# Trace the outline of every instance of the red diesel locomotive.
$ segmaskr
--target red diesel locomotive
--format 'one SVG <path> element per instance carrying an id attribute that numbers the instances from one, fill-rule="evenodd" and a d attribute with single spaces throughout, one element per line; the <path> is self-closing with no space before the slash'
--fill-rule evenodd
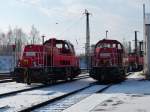
<path id="1" fill-rule="evenodd" d="M 102 39 L 104 40 L 100 40 L 95 46 L 92 57 L 91 61 L 91 65 L 90 76 L 95 79 L 99 81 L 100 82 L 110 82 L 124 80 L 125 78 L 126 69 L 124 59 L 124 52 L 123 45 L 119 42 L 116 40 Z"/>
<path id="2" fill-rule="evenodd" d="M 135 46 L 135 50 L 134 48 L 133 52 L 129 52 L 128 55 L 128 71 L 139 71 L 143 70 L 144 60 L 144 45 L 143 41 L 140 41 L 139 44 L 137 43 L 138 44 L 136 48 Z"/>
<path id="3" fill-rule="evenodd" d="M 136 55 L 135 53 L 132 53 L 128 54 L 128 70 L 129 72 L 134 71 L 132 72 L 137 71 L 142 71 L 143 69 L 144 62 L 144 58 L 143 55 Z"/>
<path id="4" fill-rule="evenodd" d="M 79 64 L 79 60 L 75 55 L 75 53 L 73 45 L 69 42 L 65 40 L 58 40 L 54 38 L 48 40 L 42 45 L 26 45 L 24 49 L 24 51 L 22 57 L 19 61 L 17 66 L 14 71 L 14 79 L 16 82 L 20 82 L 30 84 L 33 82 L 47 83 L 54 82 L 57 80 L 65 80 L 69 79 L 71 80 L 75 77 L 80 73 Z"/>

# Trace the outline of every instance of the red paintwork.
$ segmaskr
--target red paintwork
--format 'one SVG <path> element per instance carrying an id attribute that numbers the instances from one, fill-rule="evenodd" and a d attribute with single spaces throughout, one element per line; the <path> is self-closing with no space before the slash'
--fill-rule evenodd
<path id="1" fill-rule="evenodd" d="M 48 40 L 42 45 L 29 45 L 25 46 L 24 50 L 23 55 L 18 64 L 19 67 L 39 67 L 44 66 L 61 67 L 68 67 L 70 66 L 79 67 L 79 60 L 75 55 L 74 48 L 72 44 L 64 40 L 58 40 L 54 38 Z M 58 48 L 57 44 L 62 45 L 61 48 Z M 31 56 L 28 56 L 29 54 Z M 69 48 L 66 48 L 67 47 Z M 28 55 L 27 54 L 28 52 Z"/>
<path id="2" fill-rule="evenodd" d="M 92 66 L 95 67 L 101 67 L 105 66 L 108 67 L 119 66 L 123 66 L 123 62 L 124 52 L 122 44 L 116 40 L 112 40 L 104 39 L 102 40 L 100 40 L 95 46 L 94 54 L 92 58 Z"/>
<path id="3" fill-rule="evenodd" d="M 26 45 L 23 52 L 23 55 L 18 64 L 19 67 L 33 67 L 34 65 L 32 64 L 36 63 L 37 66 L 41 64 L 43 64 L 43 58 L 42 60 L 43 54 L 43 50 L 44 46 L 42 45 Z M 27 56 L 27 53 L 35 53 L 35 56 Z"/>
<path id="4" fill-rule="evenodd" d="M 128 57 L 128 63 L 131 64 L 143 65 L 144 63 L 144 57 L 142 56 L 138 56 L 135 54 L 129 54 Z"/>

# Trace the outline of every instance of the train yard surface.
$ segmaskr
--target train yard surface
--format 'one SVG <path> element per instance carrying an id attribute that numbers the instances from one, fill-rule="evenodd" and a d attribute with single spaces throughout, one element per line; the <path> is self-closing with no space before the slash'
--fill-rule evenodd
<path id="1" fill-rule="evenodd" d="M 144 80 L 144 78 L 141 74 L 141 72 L 136 72 L 138 73 L 133 73 L 128 76 L 126 81 L 116 84 L 100 84 L 98 83 L 94 80 L 90 78 L 85 74 L 80 75 L 76 80 L 67 82 L 63 82 L 56 84 L 46 85 L 45 87 L 41 84 L 36 84 L 28 85 L 14 82 L 0 83 L 0 112 L 20 111 L 21 112 L 31 111 L 36 112 L 78 112 L 127 112 L 125 111 L 132 112 L 148 112 L 149 106 L 148 106 L 150 98 L 150 88 L 149 90 L 150 83 L 148 80 Z"/>
<path id="2" fill-rule="evenodd" d="M 130 75 L 127 80 L 119 84 L 113 85 L 102 93 L 98 94 L 93 94 L 89 96 L 89 97 L 85 99 L 65 110 L 62 112 L 77 112 L 75 111 L 82 112 L 148 112 L 149 110 L 149 103 L 148 103 L 150 99 L 149 100 L 150 88 L 149 90 L 150 82 L 148 81 L 143 79 L 144 77 L 138 74 L 141 74 L 139 73 L 134 73 Z"/>

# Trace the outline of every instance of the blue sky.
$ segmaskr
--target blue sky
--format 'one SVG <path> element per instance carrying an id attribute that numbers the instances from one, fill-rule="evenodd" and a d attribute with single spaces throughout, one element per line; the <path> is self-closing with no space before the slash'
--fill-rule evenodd
<path id="1" fill-rule="evenodd" d="M 92 44 L 96 43 L 99 40 L 105 38 L 105 30 L 109 30 L 108 38 L 118 39 L 118 40 L 122 41 L 124 37 L 126 41 L 134 39 L 134 30 L 141 31 L 138 35 L 140 40 L 143 38 L 142 13 L 142 4 L 145 3 L 147 7 L 147 11 L 150 11 L 150 0 L 0 0 L 0 31 L 7 31 L 9 26 L 13 27 L 17 26 L 22 28 L 26 33 L 30 32 L 31 25 L 35 24 L 35 27 L 39 30 L 41 34 L 45 34 L 48 38 L 53 37 L 65 39 L 69 40 L 74 44 L 77 51 L 78 52 L 84 51 L 85 37 L 85 22 L 84 9 L 88 9 L 90 13 L 93 13 L 90 17 L 90 21 L 91 41 Z"/>

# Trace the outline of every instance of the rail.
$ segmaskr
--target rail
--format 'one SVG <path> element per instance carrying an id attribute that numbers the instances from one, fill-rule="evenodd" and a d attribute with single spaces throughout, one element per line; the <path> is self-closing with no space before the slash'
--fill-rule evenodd
<path id="1" fill-rule="evenodd" d="M 52 86 L 57 85 L 63 84 L 64 83 L 71 82 L 82 79 L 89 78 L 89 76 L 87 75 L 83 76 L 79 77 L 81 76 L 79 76 L 75 78 L 73 79 L 75 80 L 69 81 L 60 81 L 53 84 L 46 85 L 42 85 L 35 87 L 24 89 L 19 90 L 15 91 L 7 92 L 9 93 L 4 93 L 0 94 L 0 98 L 8 97 L 18 93 L 26 92 L 29 91 L 43 88 Z"/>
<path id="2" fill-rule="evenodd" d="M 74 91 L 60 96 L 54 98 L 40 103 L 38 104 L 36 104 L 32 106 L 22 110 L 18 111 L 19 112 L 27 112 L 34 111 L 34 110 L 47 105 L 51 103 L 53 103 L 57 101 L 61 101 L 60 100 L 68 97 L 72 95 L 74 95 L 78 93 L 91 87 L 97 84 L 96 83 L 95 81 L 94 83 L 92 83 L 87 86 Z M 113 85 L 109 85 L 105 87 L 104 87 L 96 92 L 94 93 L 99 93 L 104 91 Z"/>

